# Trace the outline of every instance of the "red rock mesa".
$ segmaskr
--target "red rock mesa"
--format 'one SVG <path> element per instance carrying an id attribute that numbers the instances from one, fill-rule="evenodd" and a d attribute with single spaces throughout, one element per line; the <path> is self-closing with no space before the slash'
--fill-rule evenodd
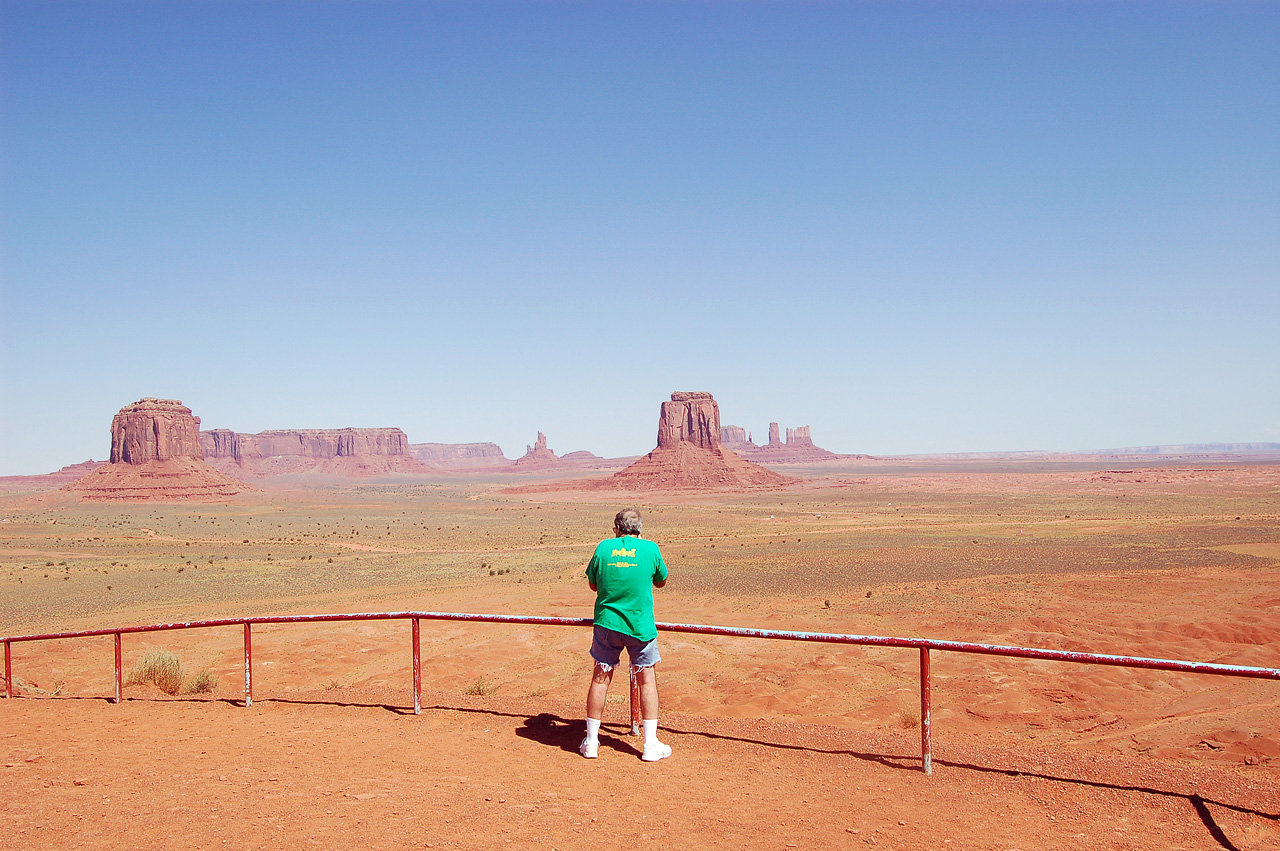
<path id="1" fill-rule="evenodd" d="M 199 438 L 199 418 L 178 401 L 145 398 L 122 409 L 112 420 L 110 463 L 96 469 L 63 488 L 93 500 L 152 500 L 163 501 L 223 499 L 245 490 L 244 485 L 213 468 L 205 462 Z"/>
<path id="2" fill-rule="evenodd" d="M 510 466 L 513 462 L 506 458 L 498 445 L 491 442 L 483 443 L 453 444 L 430 443 L 410 444 L 408 448 L 411 455 L 424 462 L 435 467 L 448 468 L 503 467 Z"/>
<path id="3" fill-rule="evenodd" d="M 220 469 L 237 476 L 268 476 L 315 472 L 321 475 L 361 477 L 396 473 L 419 474 L 432 470 L 411 454 L 407 436 L 400 428 L 346 428 L 333 429 L 270 430 L 254 434 L 237 433 L 222 428 L 199 433 L 199 439 L 206 458 Z"/>
<path id="4" fill-rule="evenodd" d="M 711 394 L 706 392 L 676 392 L 661 406 L 656 449 L 602 483 L 617 487 L 660 490 L 670 489 L 691 490 L 776 488 L 790 482 L 787 478 L 748 461 L 722 446 L 719 407 Z"/>

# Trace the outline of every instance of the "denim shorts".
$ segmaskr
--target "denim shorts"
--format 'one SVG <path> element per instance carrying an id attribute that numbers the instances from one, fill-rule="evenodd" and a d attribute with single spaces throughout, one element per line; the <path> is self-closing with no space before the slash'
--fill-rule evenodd
<path id="1" fill-rule="evenodd" d="M 623 647 L 627 649 L 632 669 L 649 668 L 661 660 L 656 639 L 644 641 L 628 635 L 597 625 L 594 628 L 590 654 L 594 661 L 606 670 L 611 670 L 619 664 Z"/>

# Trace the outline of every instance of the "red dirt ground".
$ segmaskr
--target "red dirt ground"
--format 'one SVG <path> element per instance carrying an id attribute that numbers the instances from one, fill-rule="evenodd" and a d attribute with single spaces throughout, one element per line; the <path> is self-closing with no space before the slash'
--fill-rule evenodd
<path id="1" fill-rule="evenodd" d="M 965 735 L 937 743 L 933 777 L 919 772 L 918 739 L 913 733 L 863 732 L 762 720 L 711 719 L 667 713 L 662 734 L 675 751 L 667 762 L 642 764 L 632 738 L 607 720 L 600 760 L 584 761 L 574 751 L 583 731 L 577 706 L 526 700 L 424 695 L 424 714 L 415 718 L 398 691 L 344 690 L 257 701 L 248 709 L 225 700 L 130 699 L 118 707 L 98 699 L 0 701 L 5 833 L 20 848 L 136 847 L 213 848 L 335 847 L 584 849 L 598 847 L 717 848 L 1188 849 L 1280 847 L 1280 782 L 1244 778 L 1228 769 L 1072 749 L 983 744 Z"/>
<path id="2" fill-rule="evenodd" d="M 7 847 L 47 849 L 145 846 L 187 848 L 365 847 L 380 848 L 920 848 L 1040 851 L 1063 849 L 1280 849 L 1280 683 L 940 654 L 934 660 L 934 776 L 919 772 L 919 732 L 911 716 L 916 669 L 911 652 L 671 635 L 663 637 L 661 736 L 676 750 L 671 760 L 646 765 L 621 727 L 626 701 L 610 702 L 600 760 L 578 757 L 586 630 L 424 624 L 424 710 L 411 714 L 405 623 L 255 628 L 255 704 L 239 706 L 237 629 L 126 637 L 126 667 L 146 646 L 170 648 L 195 668 L 211 668 L 223 685 L 211 698 L 174 698 L 133 686 L 120 706 L 109 704 L 111 638 L 14 646 L 14 673 L 30 685 L 22 699 L 0 700 L 0 825 Z M 880 507 L 798 506 L 804 495 L 720 506 L 651 509 L 676 578 L 657 600 L 660 620 L 975 640 L 1273 666 L 1280 623 L 1280 555 L 1275 510 L 1280 473 L 1266 471 L 1065 471 L 1051 476 L 866 477 L 855 493 L 885 492 Z M 63 511 L 56 523 L 14 520 L 5 599 L 15 621 L 64 629 L 237 614 L 252 600 L 251 614 L 409 609 L 583 616 L 591 607 L 579 562 L 598 521 L 576 519 L 577 503 L 499 503 L 474 510 L 510 519 L 458 529 L 478 549 L 495 528 L 529 541 L 541 513 L 577 537 L 538 571 L 539 547 L 519 550 L 531 572 L 463 580 L 444 570 L 402 576 L 373 562 L 269 561 L 215 575 L 211 566 L 164 573 L 184 535 L 201 555 L 250 549 L 271 533 L 270 552 L 393 552 L 453 548 L 446 525 L 467 497 L 416 509 L 436 530 L 381 536 L 291 544 L 324 506 L 282 509 L 265 521 L 226 510 L 210 519 L 153 510 L 120 529 L 116 514 Z M 86 590 L 108 581 L 132 603 L 98 611 Z M 823 564 L 815 538 L 836 540 L 842 561 Z M 308 584 L 314 570 L 333 571 L 323 586 Z M 755 548 L 760 562 L 722 555 Z M 1076 487 L 1091 501 L 1058 502 Z M 71 552 L 104 553 L 81 565 Z"/>

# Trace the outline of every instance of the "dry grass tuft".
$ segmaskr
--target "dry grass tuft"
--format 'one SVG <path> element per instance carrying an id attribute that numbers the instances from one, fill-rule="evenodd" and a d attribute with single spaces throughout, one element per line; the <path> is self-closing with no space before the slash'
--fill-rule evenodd
<path id="1" fill-rule="evenodd" d="M 200 672 L 185 682 L 182 687 L 182 693 L 187 694 L 203 694 L 212 693 L 216 688 L 218 684 L 218 680 L 211 670 L 206 669 Z"/>
<path id="2" fill-rule="evenodd" d="M 470 695 L 485 696 L 495 692 L 498 685 L 487 681 L 482 674 L 476 681 L 466 688 L 465 692 Z"/>
<path id="3" fill-rule="evenodd" d="M 919 707 L 914 704 L 910 697 L 899 696 L 896 717 L 899 725 L 905 729 L 911 729 L 919 726 L 920 722 L 920 718 Z"/>
<path id="4" fill-rule="evenodd" d="M 181 690 L 183 677 L 180 661 L 176 655 L 166 650 L 150 650 L 136 662 L 125 681 L 125 686 L 151 683 L 167 694 L 176 695 Z"/>

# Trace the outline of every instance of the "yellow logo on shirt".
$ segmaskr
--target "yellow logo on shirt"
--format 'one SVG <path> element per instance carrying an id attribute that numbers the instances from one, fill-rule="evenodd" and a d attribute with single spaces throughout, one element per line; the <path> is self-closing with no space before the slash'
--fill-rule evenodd
<path id="1" fill-rule="evenodd" d="M 611 557 L 619 557 L 634 558 L 636 554 L 636 549 L 633 548 L 629 550 L 625 549 L 614 549 L 611 554 Z"/>

